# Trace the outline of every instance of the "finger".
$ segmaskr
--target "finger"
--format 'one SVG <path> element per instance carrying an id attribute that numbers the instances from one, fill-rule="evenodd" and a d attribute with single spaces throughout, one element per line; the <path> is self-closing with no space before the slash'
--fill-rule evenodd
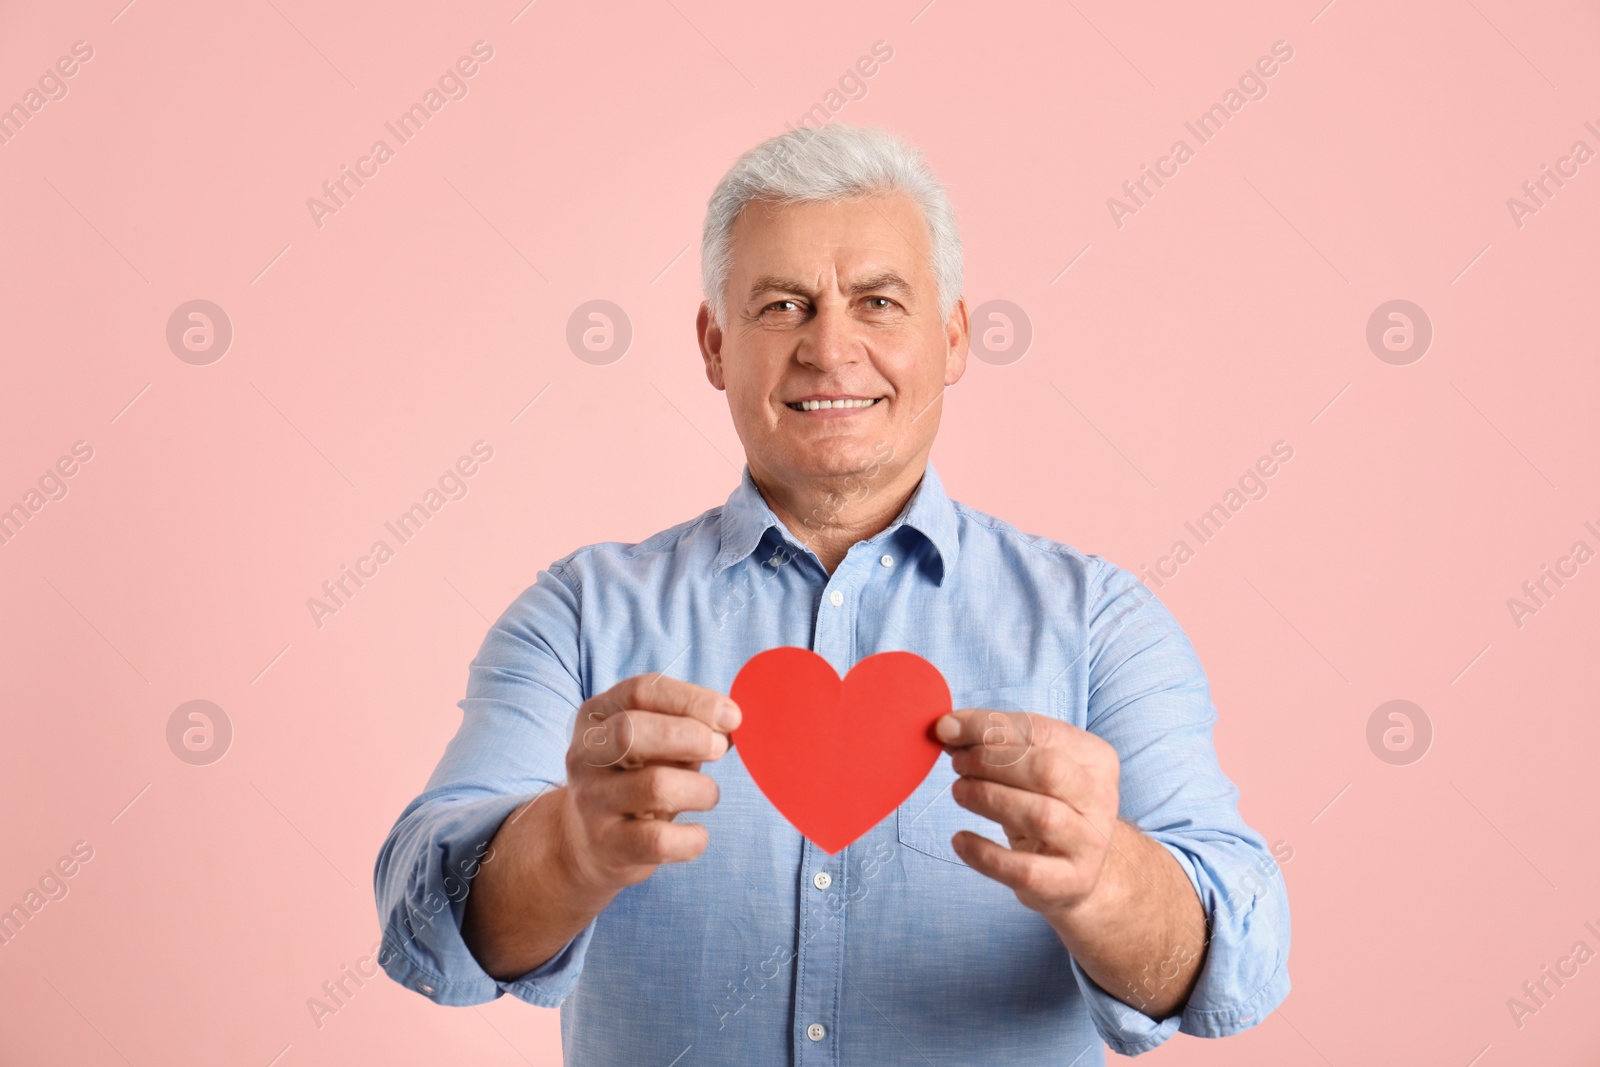
<path id="1" fill-rule="evenodd" d="M 1088 809 L 1100 795 L 1104 785 L 1116 782 L 1115 753 L 1104 741 L 1072 725 L 1046 716 L 976 710 L 963 727 L 963 738 L 980 728 L 974 723 L 988 723 L 976 743 L 962 746 L 947 745 L 952 767 L 958 775 L 978 777 L 1055 797 L 1082 811 Z"/>
<path id="2" fill-rule="evenodd" d="M 594 768 L 616 767 L 631 768 L 650 762 L 664 762 L 688 765 L 721 758 L 730 746 L 728 737 L 696 719 L 654 712 L 625 710 L 606 716 L 591 709 L 575 728 L 569 770 L 579 765 Z"/>
<path id="3" fill-rule="evenodd" d="M 1002 825 L 1013 847 L 1033 851 L 1047 850 L 1070 859 L 1080 855 L 1094 855 L 1096 848 L 1103 848 L 1107 836 L 1093 826 L 1087 818 L 1069 805 L 1053 797 L 984 779 L 961 777 L 952 786 L 952 794 L 958 805 Z"/>
<path id="4" fill-rule="evenodd" d="M 617 684 L 600 696 L 602 714 L 625 710 L 640 710 L 695 719 L 718 731 L 725 733 L 737 728 L 741 719 L 738 707 L 727 695 L 708 688 L 660 674 L 634 676 Z"/>
<path id="5" fill-rule="evenodd" d="M 1004 756 L 997 758 L 991 750 L 980 746 L 953 752 L 950 758 L 952 769 L 960 776 L 983 779 L 1045 795 L 1067 803 L 1081 811 L 1086 809 L 1094 802 L 1096 783 L 1090 771 L 1068 753 L 1058 748 L 1045 749 L 1036 747 L 1014 762 L 1006 762 Z"/>
<path id="6" fill-rule="evenodd" d="M 1053 889 L 1068 862 L 1060 858 L 1019 851 L 1001 846 L 983 836 L 967 831 L 960 831 L 952 838 L 952 845 L 959 857 L 973 869 L 1019 893 L 1048 898 L 1054 895 Z"/>
<path id="7" fill-rule="evenodd" d="M 1011 712 L 977 708 L 955 710 L 940 717 L 935 724 L 935 735 L 944 745 L 947 752 L 971 748 L 982 748 L 986 761 L 995 764 L 1010 764 L 1018 762 L 1029 752 L 1035 743 L 1037 730 L 1035 717 L 1025 712 Z"/>
<path id="8" fill-rule="evenodd" d="M 605 843 L 622 863 L 642 865 L 691 861 L 699 857 L 709 845 L 709 834 L 703 825 L 692 823 L 679 823 L 655 819 L 618 820 L 605 834 Z"/>
<path id="9" fill-rule="evenodd" d="M 580 795 L 580 804 L 593 814 L 640 818 L 650 816 L 667 820 L 684 811 L 708 811 L 715 807 L 721 794 L 717 782 L 705 774 L 668 765 L 655 764 L 619 774 L 605 776 L 587 786 Z"/>

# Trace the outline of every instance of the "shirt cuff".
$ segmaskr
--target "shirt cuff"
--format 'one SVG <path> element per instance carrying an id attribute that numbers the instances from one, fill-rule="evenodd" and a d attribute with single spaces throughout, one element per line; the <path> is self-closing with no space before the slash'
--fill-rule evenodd
<path id="1" fill-rule="evenodd" d="M 1158 1047 L 1180 1028 L 1181 1014 L 1176 1014 L 1160 1020 L 1156 1020 L 1130 1007 L 1098 986 L 1075 959 L 1069 955 L 1070 965 L 1096 1030 L 1101 1038 L 1112 1051 L 1125 1056 L 1134 1056 Z"/>
<path id="2" fill-rule="evenodd" d="M 546 963 L 510 981 L 500 981 L 485 972 L 461 936 L 460 927 L 471 879 L 483 862 L 493 861 L 487 848 L 502 822 L 531 796 L 499 796 L 472 802 L 430 802 L 403 816 L 379 857 L 377 876 L 383 935 L 378 962 L 390 978 L 442 1005 L 466 1006 L 489 1002 L 507 993 L 536 1006 L 557 1008 L 576 985 L 595 923 L 591 922 Z"/>
<path id="3" fill-rule="evenodd" d="M 1210 939 L 1201 973 L 1186 1005 L 1170 1016 L 1156 1020 L 1103 990 L 1070 955 L 1071 967 L 1100 1038 L 1116 1053 L 1130 1057 L 1154 1049 L 1177 1032 L 1212 1038 L 1230 1036 L 1260 1023 L 1287 997 L 1290 987 L 1287 965 L 1287 906 L 1280 873 L 1256 880 L 1248 893 L 1233 891 L 1219 900 L 1201 860 L 1173 842 L 1151 835 L 1175 857 L 1207 910 Z M 1265 980 L 1251 983 L 1249 979 L 1260 975 L 1267 959 L 1273 961 Z"/>

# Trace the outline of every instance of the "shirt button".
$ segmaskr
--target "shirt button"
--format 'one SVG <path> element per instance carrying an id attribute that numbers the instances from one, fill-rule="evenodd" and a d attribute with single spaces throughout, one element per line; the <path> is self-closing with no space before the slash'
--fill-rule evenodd
<path id="1" fill-rule="evenodd" d="M 833 606 L 838 607 L 843 604 L 844 598 L 842 592 L 835 590 L 829 594 L 828 601 Z"/>
<path id="2" fill-rule="evenodd" d="M 826 890 L 831 886 L 832 882 L 831 875 L 825 871 L 818 871 L 813 878 L 813 884 L 819 890 Z"/>
<path id="3" fill-rule="evenodd" d="M 422 981 L 418 981 L 416 988 L 422 993 L 431 997 L 435 992 L 435 987 Z"/>
<path id="4" fill-rule="evenodd" d="M 813 1023 L 808 1026 L 806 1032 L 807 1037 L 813 1042 L 819 1042 L 823 1040 L 826 1035 L 825 1027 L 821 1024 L 817 1023 Z"/>
<path id="5" fill-rule="evenodd" d="M 886 554 L 881 557 L 880 563 L 883 567 L 888 568 L 893 566 L 895 561 L 892 555 Z"/>

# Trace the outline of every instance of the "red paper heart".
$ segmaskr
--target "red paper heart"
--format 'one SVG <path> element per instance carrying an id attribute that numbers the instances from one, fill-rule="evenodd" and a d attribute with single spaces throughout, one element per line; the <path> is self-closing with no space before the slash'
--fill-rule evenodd
<path id="1" fill-rule="evenodd" d="M 744 715 L 732 738 L 744 764 L 761 791 L 802 834 L 831 856 L 862 836 L 913 793 L 932 768 L 943 748 L 931 731 L 936 719 L 953 709 L 949 687 L 936 667 L 913 653 L 899 651 L 876 654 L 858 662 L 842 681 L 824 658 L 801 647 L 779 647 L 755 655 L 740 670 L 729 693 Z"/>

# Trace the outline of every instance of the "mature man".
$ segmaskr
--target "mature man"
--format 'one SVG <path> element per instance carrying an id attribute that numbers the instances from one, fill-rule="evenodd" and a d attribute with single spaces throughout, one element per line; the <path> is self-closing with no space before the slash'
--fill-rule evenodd
<path id="1" fill-rule="evenodd" d="M 1101 1040 L 1125 1055 L 1152 1049 L 1176 1031 L 1222 1037 L 1261 1021 L 1287 995 L 1288 910 L 1282 881 L 1261 838 L 1243 823 L 1211 742 L 1215 712 L 1197 654 L 1167 610 L 1125 570 L 951 501 L 929 462 L 945 391 L 962 377 L 969 342 L 960 246 L 951 204 L 919 153 L 884 132 L 835 124 L 774 137 L 740 157 L 710 198 L 702 243 L 704 300 L 696 323 L 708 380 L 727 396 L 748 466 L 725 505 L 637 544 L 593 544 L 553 564 L 497 620 L 472 663 L 462 725 L 424 791 L 401 815 L 378 857 L 376 883 L 387 974 L 445 1005 L 472 1005 L 508 993 L 561 1011 L 568 1064 L 1101 1064 Z M 750 656 L 784 645 L 812 648 L 842 675 L 861 658 L 894 648 L 916 652 L 942 670 L 959 710 L 936 724 L 949 755 L 893 815 L 831 857 L 795 831 L 761 794 L 728 741 L 742 714 L 725 693 Z"/>

